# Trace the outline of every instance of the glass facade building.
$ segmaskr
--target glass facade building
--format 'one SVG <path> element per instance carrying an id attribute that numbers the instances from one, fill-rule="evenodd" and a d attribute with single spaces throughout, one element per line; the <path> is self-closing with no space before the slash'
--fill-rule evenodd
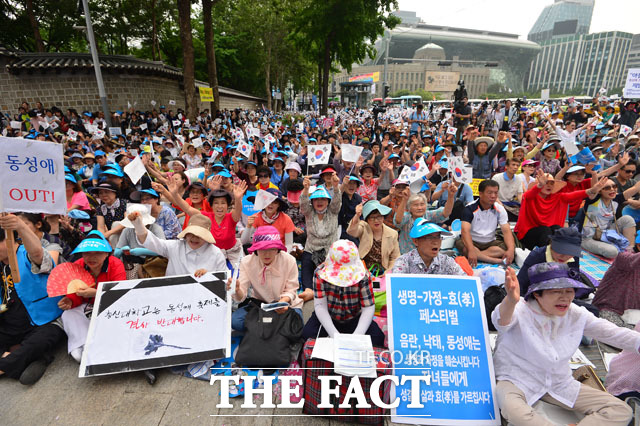
<path id="1" fill-rule="evenodd" d="M 542 50 L 531 64 L 527 84 L 528 90 L 536 90 L 549 88 L 555 91 L 562 92 L 579 87 L 583 89 L 585 95 L 595 95 L 602 86 L 609 89 L 623 86 L 626 78 L 627 60 L 633 36 L 629 33 L 614 31 L 590 34 L 584 34 L 556 37 L 550 40 L 540 42 Z"/>
<path id="2" fill-rule="evenodd" d="M 545 7 L 532 28 L 528 35 L 528 40 L 538 43 L 569 35 L 575 35 L 588 34 L 593 12 L 595 0 L 555 0 L 554 3 Z"/>

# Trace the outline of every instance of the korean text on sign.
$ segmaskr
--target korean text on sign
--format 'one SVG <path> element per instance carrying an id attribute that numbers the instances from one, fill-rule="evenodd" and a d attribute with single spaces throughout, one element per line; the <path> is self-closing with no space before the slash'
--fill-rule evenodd
<path id="1" fill-rule="evenodd" d="M 66 213 L 65 183 L 62 145 L 49 142 L 12 138 L 0 137 L 0 160 L 3 166 L 0 170 L 0 211 L 7 212 L 23 212 L 61 214 Z"/>
<path id="2" fill-rule="evenodd" d="M 400 398 L 400 405 L 392 411 L 392 420 L 403 423 L 450 424 L 498 425 L 500 420 L 495 394 L 493 365 L 490 352 L 482 292 L 478 278 L 472 277 L 460 277 L 429 275 L 398 275 L 392 274 L 387 277 L 387 297 L 389 333 L 389 340 L 394 362 L 394 376 L 427 376 L 428 380 L 421 384 L 419 401 L 425 408 L 407 408 L 412 399 L 410 383 L 395 387 L 393 398 Z"/>

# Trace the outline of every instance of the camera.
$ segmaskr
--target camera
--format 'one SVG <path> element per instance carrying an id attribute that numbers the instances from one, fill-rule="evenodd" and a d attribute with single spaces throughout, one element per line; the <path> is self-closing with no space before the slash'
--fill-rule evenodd
<path id="1" fill-rule="evenodd" d="M 458 84 L 458 88 L 454 91 L 454 105 L 461 105 L 462 103 L 463 98 L 468 97 L 467 92 L 465 86 L 464 80 L 459 80 Z"/>

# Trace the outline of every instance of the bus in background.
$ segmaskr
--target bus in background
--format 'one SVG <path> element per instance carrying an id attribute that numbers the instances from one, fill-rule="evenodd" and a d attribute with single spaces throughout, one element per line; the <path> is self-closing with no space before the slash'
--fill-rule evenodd
<path id="1" fill-rule="evenodd" d="M 415 108 L 418 104 L 422 103 L 422 97 L 417 95 L 408 95 L 406 96 L 402 96 L 400 97 L 401 103 L 404 107 L 409 108 Z"/>
<path id="2" fill-rule="evenodd" d="M 376 98 L 372 99 L 372 105 L 387 106 L 393 105 L 392 104 L 392 98 L 388 98 L 390 97 L 384 99 L 384 104 L 382 98 Z"/>

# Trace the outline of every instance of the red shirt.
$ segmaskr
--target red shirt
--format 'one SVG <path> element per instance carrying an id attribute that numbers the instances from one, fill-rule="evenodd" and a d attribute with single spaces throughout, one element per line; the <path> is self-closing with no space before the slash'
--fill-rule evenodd
<path id="1" fill-rule="evenodd" d="M 205 198 L 202 202 L 202 206 L 201 207 L 200 212 L 204 214 L 206 212 L 212 212 L 212 209 L 210 205 L 206 199 Z M 183 226 L 183 230 L 187 228 L 190 218 L 190 216 L 185 214 L 185 218 Z M 193 207 L 193 203 L 189 197 L 185 200 L 189 206 Z M 172 206 L 178 210 L 182 211 L 178 206 L 172 205 Z"/>
<path id="2" fill-rule="evenodd" d="M 585 190 L 581 190 L 572 192 L 559 192 L 552 194 L 545 198 L 540 196 L 540 189 L 536 184 L 530 189 L 524 193 L 518 218 L 514 231 L 519 239 L 524 238 L 528 231 L 535 227 L 544 226 L 550 227 L 554 225 L 563 226 L 566 218 L 569 204 L 585 198 L 587 196 Z"/>
<path id="3" fill-rule="evenodd" d="M 585 179 L 577 185 L 574 185 L 567 181 L 567 185 L 563 188 L 562 188 L 560 192 L 572 192 L 582 190 L 586 190 L 591 188 L 591 178 Z M 574 201 L 569 204 L 569 216 L 574 217 L 578 212 L 582 204 L 583 198 L 578 200 Z"/>
<path id="4" fill-rule="evenodd" d="M 125 269 L 122 261 L 114 256 L 110 255 L 108 258 L 107 270 L 103 269 L 95 280 L 95 285 L 101 282 L 118 281 L 122 281 L 127 279 Z M 72 309 L 86 302 L 93 303 L 93 298 L 84 298 L 75 294 L 68 294 L 67 296 L 72 302 Z M 80 258 L 75 263 L 85 268 L 84 259 Z"/>
<path id="5" fill-rule="evenodd" d="M 263 220 L 261 212 L 255 214 L 255 220 L 253 226 L 256 229 L 261 226 L 265 226 L 270 225 L 274 227 L 278 230 L 283 244 L 286 245 L 285 240 L 285 235 L 294 231 L 295 227 L 292 220 L 288 215 L 283 212 L 280 212 L 278 218 L 271 225 Z"/>
<path id="6" fill-rule="evenodd" d="M 202 214 L 208 217 L 211 221 L 211 232 L 215 240 L 215 244 L 219 249 L 228 250 L 234 247 L 236 243 L 236 238 L 235 234 L 237 221 L 234 221 L 231 213 L 227 213 L 220 224 L 216 223 L 214 212 L 207 212 L 203 211 Z"/>

